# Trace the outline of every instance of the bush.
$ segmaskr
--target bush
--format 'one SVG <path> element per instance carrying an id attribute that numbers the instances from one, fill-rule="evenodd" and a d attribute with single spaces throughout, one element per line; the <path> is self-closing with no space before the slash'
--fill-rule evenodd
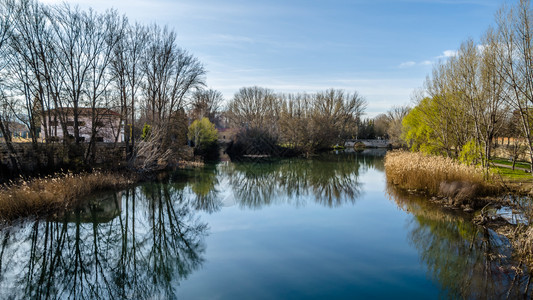
<path id="1" fill-rule="evenodd" d="M 255 128 L 245 129 L 239 132 L 235 137 L 231 146 L 228 150 L 228 154 L 231 156 L 258 155 L 280 156 L 282 148 L 277 145 L 277 139 L 271 135 L 266 130 Z"/>
<path id="2" fill-rule="evenodd" d="M 147 136 L 148 138 L 150 134 L 152 129 L 152 126 L 148 124 L 144 124 L 142 131 L 141 139 L 144 140 L 146 140 Z"/>
<path id="3" fill-rule="evenodd" d="M 189 126 L 188 131 L 188 138 L 193 142 L 195 150 L 195 154 L 204 156 L 204 158 L 213 159 L 218 155 L 218 145 L 217 147 L 218 132 L 214 124 L 204 117 L 200 120 L 196 120 Z"/>

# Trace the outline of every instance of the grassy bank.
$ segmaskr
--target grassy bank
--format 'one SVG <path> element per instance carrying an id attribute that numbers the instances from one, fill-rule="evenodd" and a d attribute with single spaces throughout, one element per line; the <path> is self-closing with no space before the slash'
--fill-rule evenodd
<path id="1" fill-rule="evenodd" d="M 447 204 L 452 204 L 457 207 L 464 205 L 467 198 L 467 206 L 476 207 L 476 203 L 486 204 L 491 202 L 482 200 L 477 202 L 476 197 L 491 195 L 496 195 L 503 191 L 500 185 L 492 181 L 504 179 L 507 185 L 516 179 L 514 173 L 518 172 L 530 177 L 532 175 L 519 170 L 513 171 L 507 168 L 492 168 L 494 179 L 484 180 L 482 170 L 473 166 L 466 166 L 448 158 L 437 156 L 427 156 L 420 153 L 414 153 L 398 151 L 388 152 L 385 161 L 387 180 L 402 189 L 422 191 L 434 196 L 440 196 L 450 200 Z M 471 220 L 476 224 L 493 229 L 508 238 L 512 244 L 514 257 L 523 264 L 533 269 L 533 227 L 527 224 L 533 223 L 533 206 L 527 201 L 513 206 L 529 221 L 525 224 L 513 225 L 504 220 L 496 215 L 492 216 L 483 209 Z M 505 177 L 501 170 L 511 172 L 511 176 Z"/>
<path id="2" fill-rule="evenodd" d="M 36 179 L 30 181 L 12 182 L 5 185 L 0 188 L 0 220 L 7 221 L 29 216 L 41 216 L 55 213 L 70 208 L 75 204 L 77 200 L 91 193 L 103 190 L 122 188 L 135 182 L 132 176 L 114 173 L 106 173 L 95 171 L 94 172 L 74 175 L 70 173 L 52 176 Z"/>
<path id="3" fill-rule="evenodd" d="M 387 180 L 400 188 L 419 191 L 434 196 L 447 197 L 457 202 L 453 204 L 462 204 L 466 200 L 471 200 L 478 197 L 495 194 L 499 192 L 499 186 L 490 181 L 484 179 L 482 170 L 474 166 L 470 166 L 462 164 L 450 158 L 439 156 L 430 156 L 420 153 L 416 153 L 401 151 L 392 151 L 387 154 L 385 158 L 385 164 Z"/>

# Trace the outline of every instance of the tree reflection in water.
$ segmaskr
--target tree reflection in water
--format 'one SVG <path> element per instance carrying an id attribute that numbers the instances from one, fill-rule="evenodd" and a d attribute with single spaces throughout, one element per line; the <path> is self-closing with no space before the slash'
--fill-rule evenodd
<path id="1" fill-rule="evenodd" d="M 105 299 L 116 298 L 139 299 L 151 298 L 160 299 L 176 298 L 177 287 L 181 281 L 202 265 L 205 251 L 204 241 L 207 234 L 207 225 L 198 219 L 198 211 L 217 212 L 222 206 L 221 191 L 231 194 L 239 205 L 250 208 L 259 208 L 277 201 L 294 205 L 303 205 L 311 200 L 328 207 L 340 206 L 346 203 L 354 203 L 361 194 L 360 173 L 365 169 L 383 167 L 382 158 L 353 153 L 344 155 L 329 154 L 312 160 L 300 159 L 283 160 L 273 163 L 256 163 L 222 164 L 201 169 L 178 172 L 166 183 L 150 183 L 118 193 L 106 194 L 92 199 L 88 205 L 60 218 L 29 221 L 0 231 L 0 298 L 19 299 L 70 299 Z"/>
<path id="2" fill-rule="evenodd" d="M 224 165 L 221 170 L 229 176 L 229 183 L 236 201 L 243 207 L 254 208 L 260 208 L 267 205 L 283 203 L 287 203 L 298 206 L 304 205 L 311 198 L 317 203 L 329 207 L 337 207 L 347 203 L 354 203 L 361 195 L 361 184 L 359 180 L 360 169 L 375 168 L 383 159 L 375 156 L 363 157 L 356 153 L 342 155 L 328 154 L 310 160 L 304 159 L 294 159 L 260 163 L 254 162 Z"/>
<path id="3" fill-rule="evenodd" d="M 510 245 L 507 239 L 486 228 L 474 225 L 468 217 L 460 212 L 446 211 L 423 197 L 408 194 L 397 189 L 390 185 L 386 188 L 390 197 L 399 207 L 413 215 L 409 227 L 410 233 L 409 240 L 419 252 L 422 262 L 427 266 L 429 276 L 439 283 L 444 291 L 452 298 L 481 299 L 510 299 L 527 298 L 531 295 L 528 291 L 530 277 L 527 270 L 520 269 L 511 257 Z"/>
<path id="4" fill-rule="evenodd" d="M 183 189 L 175 189 L 167 185 L 153 184 L 110 195 L 111 199 L 101 199 L 58 220 L 28 222 L 24 224 L 3 230 L 0 234 L 1 243 L 0 256 L 0 298 L 20 299 L 57 298 L 95 299 L 125 298 L 129 299 L 162 298 L 175 298 L 179 282 L 202 264 L 205 247 L 203 242 L 207 232 L 207 225 L 199 222 L 191 205 L 183 196 Z M 116 217 L 101 221 L 114 213 Z"/>

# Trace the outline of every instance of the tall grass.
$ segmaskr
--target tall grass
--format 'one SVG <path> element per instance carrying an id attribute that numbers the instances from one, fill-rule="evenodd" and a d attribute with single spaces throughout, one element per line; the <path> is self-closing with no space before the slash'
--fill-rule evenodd
<path id="1" fill-rule="evenodd" d="M 433 195 L 439 195 L 453 193 L 450 189 L 464 189 L 467 184 L 474 193 L 468 196 L 475 196 L 490 193 L 497 191 L 497 187 L 490 182 L 484 179 L 482 170 L 476 167 L 462 164 L 450 158 L 439 156 L 430 156 L 419 153 L 400 151 L 387 152 L 385 159 L 385 165 L 387 180 L 401 188 L 408 189 L 421 190 Z"/>
<path id="2" fill-rule="evenodd" d="M 0 219 L 4 221 L 9 220 L 13 220 L 21 217 L 47 215 L 67 209 L 73 206 L 77 200 L 84 196 L 97 191 L 124 187 L 134 182 L 134 180 L 123 175 L 94 171 L 96 172 L 75 175 L 70 173 L 36 179 L 29 181 L 11 182 L 0 189 Z"/>

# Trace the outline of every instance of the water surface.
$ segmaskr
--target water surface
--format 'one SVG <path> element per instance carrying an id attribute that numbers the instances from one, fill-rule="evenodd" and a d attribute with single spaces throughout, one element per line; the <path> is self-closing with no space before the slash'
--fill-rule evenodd
<path id="1" fill-rule="evenodd" d="M 198 170 L 181 170 L 162 182 L 144 184 L 124 191 L 96 195 L 84 206 L 66 215 L 48 220 L 28 220 L 0 231 L 0 298 L 17 299 L 43 298 L 58 299 L 290 299 L 405 298 L 524 298 L 528 278 L 517 273 L 511 258 L 507 240 L 484 228 L 473 226 L 468 217 L 452 211 L 445 211 L 422 198 L 402 193 L 386 184 L 382 152 L 366 151 L 362 153 L 330 153 L 310 160 L 300 159 L 261 162 L 221 163 Z"/>

